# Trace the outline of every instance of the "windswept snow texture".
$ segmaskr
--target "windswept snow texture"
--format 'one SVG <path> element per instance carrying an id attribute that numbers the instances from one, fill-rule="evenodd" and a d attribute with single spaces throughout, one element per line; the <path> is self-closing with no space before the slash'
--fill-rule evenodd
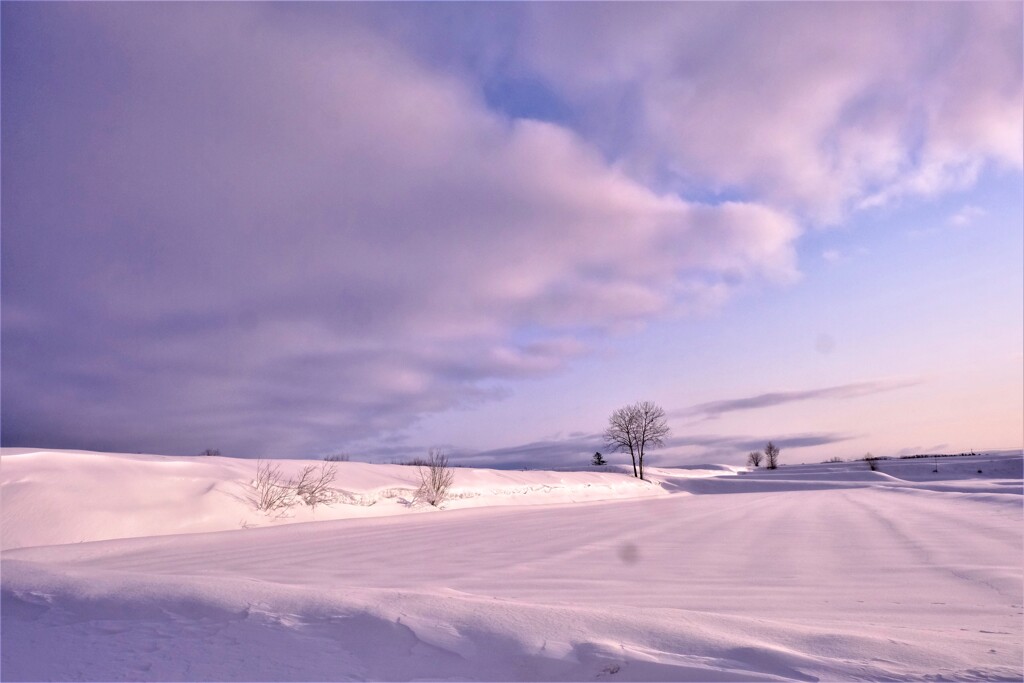
<path id="1" fill-rule="evenodd" d="M 177 458 L 29 451 L 0 458 L 3 524 L 2 587 L 2 680 L 415 680 L 1021 680 L 1022 674 L 1022 468 L 1020 456 L 977 456 L 932 460 L 881 461 L 875 473 L 864 462 L 783 467 L 775 472 L 744 473 L 728 467 L 653 469 L 648 483 L 620 471 L 505 472 L 457 469 L 457 498 L 442 510 L 407 505 L 416 468 L 338 462 L 345 502 L 277 520 L 252 511 L 244 491 L 256 463 L 219 458 Z"/>

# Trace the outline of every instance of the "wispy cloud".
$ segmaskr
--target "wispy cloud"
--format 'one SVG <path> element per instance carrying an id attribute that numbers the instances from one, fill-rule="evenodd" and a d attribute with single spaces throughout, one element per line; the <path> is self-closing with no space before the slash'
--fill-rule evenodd
<path id="1" fill-rule="evenodd" d="M 667 464 L 725 463 L 744 464 L 747 453 L 752 450 L 762 450 L 769 439 L 783 450 L 787 450 L 820 447 L 857 439 L 859 435 L 829 432 L 803 432 L 774 435 L 695 435 L 674 437 L 666 442 L 668 447 L 677 449 L 677 454 L 667 454 L 653 453 L 652 463 Z M 678 455 L 679 448 L 690 451 L 685 455 Z"/>
<path id="2" fill-rule="evenodd" d="M 871 252 L 865 247 L 859 246 L 842 249 L 836 248 L 830 248 L 826 249 L 821 252 L 821 258 L 825 261 L 831 264 L 839 263 L 866 256 Z"/>
<path id="3" fill-rule="evenodd" d="M 965 205 L 946 219 L 945 223 L 937 223 L 924 227 L 913 228 L 907 231 L 907 237 L 914 239 L 929 239 L 948 234 L 951 230 L 961 230 L 972 226 L 989 213 L 984 209 L 974 205 Z"/>
<path id="4" fill-rule="evenodd" d="M 972 205 L 966 205 L 948 219 L 949 225 L 959 228 L 967 227 L 973 224 L 980 218 L 984 217 L 987 213 L 983 208 Z"/>
<path id="5" fill-rule="evenodd" d="M 587 465 L 594 452 L 606 450 L 600 434 L 584 434 L 561 439 L 545 440 L 476 452 L 466 451 L 453 451 L 453 461 L 469 466 L 505 469 L 526 468 L 549 468 L 562 466 Z"/>
<path id="6" fill-rule="evenodd" d="M 676 413 L 677 416 L 703 416 L 707 418 L 717 417 L 725 413 L 771 407 L 788 403 L 815 400 L 855 398 L 902 389 L 920 384 L 924 380 L 916 379 L 903 379 L 860 382 L 808 390 L 766 393 L 748 397 L 710 402 L 697 405 Z"/>
<path id="7" fill-rule="evenodd" d="M 587 466 L 595 451 L 600 451 L 610 463 L 629 463 L 629 454 L 609 453 L 600 434 L 584 434 L 561 439 L 543 440 L 484 451 L 450 450 L 453 462 L 469 466 L 501 469 L 540 468 Z M 744 463 L 747 452 L 763 448 L 768 438 L 764 436 L 703 434 L 674 436 L 667 439 L 663 448 L 650 452 L 645 460 L 652 465 L 668 466 L 707 463 Z M 771 440 L 783 450 L 819 447 L 859 438 L 848 434 L 816 432 L 772 435 Z"/>

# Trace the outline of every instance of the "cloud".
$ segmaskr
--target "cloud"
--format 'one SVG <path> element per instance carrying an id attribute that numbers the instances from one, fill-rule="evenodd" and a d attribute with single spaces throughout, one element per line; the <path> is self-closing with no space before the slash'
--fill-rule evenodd
<path id="1" fill-rule="evenodd" d="M 453 453 L 453 461 L 468 466 L 504 469 L 535 468 L 546 468 L 588 464 L 595 451 L 605 451 L 602 437 L 596 433 L 589 435 L 577 435 L 569 438 L 537 441 L 524 444 L 476 452 L 460 451 Z"/>
<path id="2" fill-rule="evenodd" d="M 948 448 L 948 444 L 944 443 L 941 443 L 925 447 L 918 446 L 902 448 L 896 453 L 900 457 L 921 454 L 930 454 L 943 453 Z"/>
<path id="3" fill-rule="evenodd" d="M 608 453 L 600 434 L 578 435 L 563 439 L 551 439 L 478 452 L 452 450 L 452 461 L 465 466 L 507 469 L 588 466 L 595 451 L 601 451 L 610 463 L 629 464 L 629 454 Z M 645 455 L 645 463 L 654 466 L 665 466 L 701 464 L 745 464 L 748 451 L 762 449 L 767 441 L 765 437 L 734 435 L 675 435 L 667 439 L 664 447 Z M 858 438 L 850 435 L 833 433 L 794 433 L 771 439 L 783 450 L 820 447 Z"/>
<path id="4" fill-rule="evenodd" d="M 967 228 L 976 224 L 978 220 L 989 214 L 984 208 L 968 204 L 949 216 L 944 224 L 934 224 L 930 226 L 910 229 L 906 235 L 912 239 L 919 239 L 930 238 L 946 234 L 950 230 L 955 230 Z"/>
<path id="5" fill-rule="evenodd" d="M 502 384 L 557 372 L 591 350 L 590 340 L 664 316 L 712 310 L 749 282 L 793 283 L 799 277 L 794 246 L 806 221 L 831 221 L 851 210 L 967 186 L 986 168 L 1022 168 L 1021 5 L 1012 3 L 759 5 L 677 4 L 378 5 L 366 4 L 14 4 L 4 4 L 3 117 L 4 176 L 2 413 L 4 443 L 183 453 L 214 447 L 233 455 L 309 455 L 408 426 L 421 416 L 500 396 Z"/>
<path id="6" fill-rule="evenodd" d="M 681 415 L 696 415 L 712 418 L 731 412 L 765 408 L 795 402 L 826 399 L 844 399 L 857 398 L 914 386 L 920 384 L 922 380 L 887 380 L 860 382 L 809 390 L 767 393 L 749 397 L 703 403 L 682 411 Z"/>
<path id="7" fill-rule="evenodd" d="M 714 5 L 656 4 L 603 6 L 600 12 L 578 5 L 531 5 L 528 36 L 518 57 L 577 108 L 581 128 L 614 156 L 628 159 L 635 169 L 698 193 L 711 190 L 736 193 L 797 211 L 815 221 L 834 222 L 850 210 L 885 204 L 906 196 L 928 196 L 971 185 L 984 167 L 1021 170 L 1024 129 L 1022 74 L 1022 7 L 1016 3 L 894 4 L 804 4 Z"/>
<path id="8" fill-rule="evenodd" d="M 651 464 L 669 466 L 674 463 L 683 464 L 717 463 L 730 464 L 745 464 L 747 455 L 751 450 L 762 450 L 769 439 L 783 451 L 797 449 L 820 447 L 857 439 L 858 435 L 824 432 L 802 432 L 769 437 L 761 436 L 729 435 L 695 435 L 674 437 L 666 441 L 666 448 L 675 449 L 675 453 L 652 453 Z M 690 452 L 679 452 L 683 449 Z"/>
<path id="9" fill-rule="evenodd" d="M 966 227 L 974 224 L 977 219 L 984 217 L 987 213 L 983 208 L 971 205 L 966 205 L 950 217 L 948 221 L 949 225 L 959 228 Z"/>
<path id="10" fill-rule="evenodd" d="M 309 455 L 413 423 L 419 416 L 494 397 L 499 383 L 554 373 L 588 350 L 585 340 L 598 333 L 720 303 L 747 280 L 792 281 L 797 275 L 793 244 L 801 230 L 787 213 L 750 201 L 704 204 L 648 188 L 566 126 L 497 114 L 471 82 L 416 55 L 365 16 L 365 8 L 309 7 L 302 12 L 266 5 L 5 5 L 5 61 L 3 443 L 188 453 L 215 446 L 230 455 Z"/>

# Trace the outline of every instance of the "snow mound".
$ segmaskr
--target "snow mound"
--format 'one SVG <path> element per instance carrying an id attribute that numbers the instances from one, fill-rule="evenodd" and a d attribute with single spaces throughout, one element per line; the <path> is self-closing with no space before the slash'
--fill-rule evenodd
<path id="1" fill-rule="evenodd" d="M 251 483 L 258 467 L 255 461 L 221 457 L 179 457 L 99 453 L 79 451 L 21 451 L 0 456 L 0 488 L 2 492 L 0 549 L 132 537 L 218 531 L 298 522 L 435 512 L 431 507 L 410 505 L 419 481 L 417 467 L 349 462 L 330 463 L 337 468 L 337 503 L 315 507 L 296 506 L 283 515 L 268 515 L 253 508 Z M 557 504 L 666 495 L 666 490 L 613 469 L 605 471 L 512 471 L 455 468 L 455 481 L 446 510 L 483 506 Z M 321 466 L 321 461 L 275 460 L 284 476 L 291 476 L 307 465 Z"/>
<path id="2" fill-rule="evenodd" d="M 29 545 L 2 551 L 0 662 L 5 680 L 671 680 L 675 681 L 872 680 L 1021 680 L 1024 654 L 1024 544 L 1021 532 L 1021 479 L 975 478 L 966 462 L 940 480 L 917 481 L 856 463 L 739 474 L 732 468 L 650 468 L 648 483 L 617 472 L 520 472 L 457 470 L 459 497 L 445 510 L 411 508 L 390 492 L 414 485 L 416 468 L 339 462 L 339 484 L 364 503 L 349 502 L 244 529 L 227 522 L 249 507 L 239 492 L 256 463 L 224 459 L 35 452 L 0 458 L 4 536 Z M 136 537 L 43 545 L 45 538 L 115 533 Z M 993 471 L 1013 473 L 1017 463 L 990 461 Z"/>

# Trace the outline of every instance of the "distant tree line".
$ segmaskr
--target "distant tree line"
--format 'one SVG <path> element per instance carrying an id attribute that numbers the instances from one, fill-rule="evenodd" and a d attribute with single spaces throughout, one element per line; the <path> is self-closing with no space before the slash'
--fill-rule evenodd
<path id="1" fill-rule="evenodd" d="M 955 454 L 919 454 L 898 456 L 902 459 L 929 458 L 967 457 L 986 454 L 977 454 L 972 450 L 970 453 L 966 452 Z"/>

